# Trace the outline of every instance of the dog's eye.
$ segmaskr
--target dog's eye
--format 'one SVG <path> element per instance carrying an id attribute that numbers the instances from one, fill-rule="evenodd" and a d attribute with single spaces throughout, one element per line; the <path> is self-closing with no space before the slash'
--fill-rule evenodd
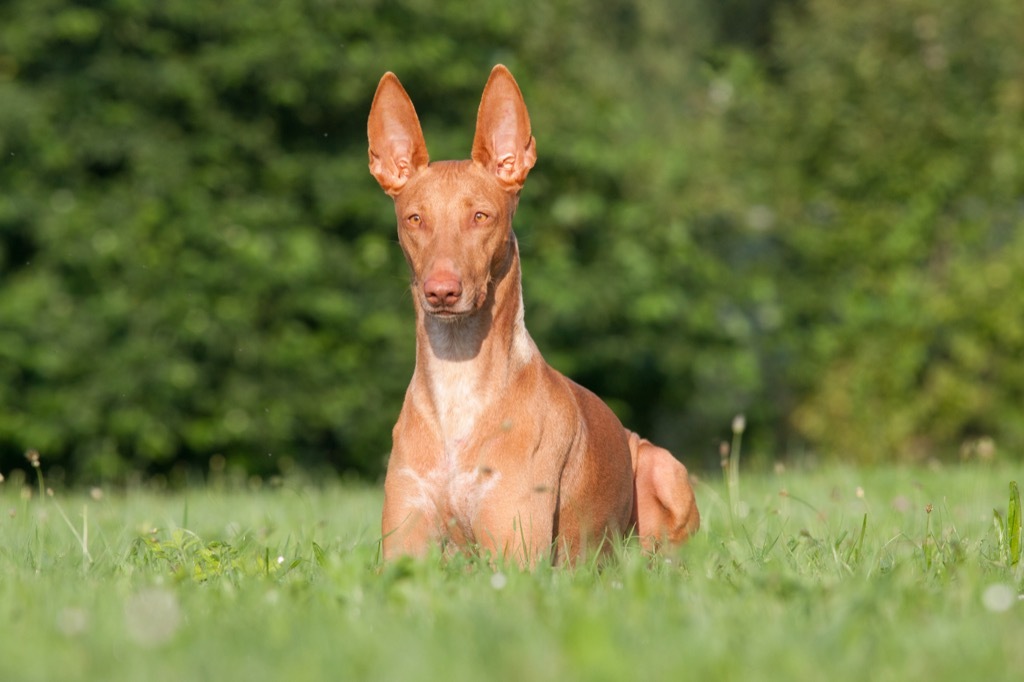
<path id="1" fill-rule="evenodd" d="M 480 223 L 485 223 L 489 216 L 487 214 L 477 211 L 474 216 L 474 221 L 479 224 Z"/>
<path id="2" fill-rule="evenodd" d="M 414 227 L 419 227 L 422 221 L 420 214 L 412 214 L 406 218 L 408 225 Z"/>

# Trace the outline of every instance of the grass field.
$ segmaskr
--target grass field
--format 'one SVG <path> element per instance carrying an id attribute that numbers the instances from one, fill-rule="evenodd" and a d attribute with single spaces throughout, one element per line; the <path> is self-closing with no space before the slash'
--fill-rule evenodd
<path id="1" fill-rule="evenodd" d="M 41 495 L 31 481 L 0 484 L 0 680 L 384 680 L 724 679 L 837 680 L 1016 680 L 1024 677 L 1024 580 L 1006 529 L 1010 483 L 1021 472 L 981 464 L 937 469 L 830 469 L 745 475 L 731 497 L 720 475 L 700 480 L 697 490 L 704 520 L 700 534 L 680 552 L 648 559 L 630 542 L 618 549 L 615 560 L 599 568 L 493 571 L 475 560 L 404 562 L 381 568 L 377 549 L 380 490 L 368 487 L 294 480 L 252 491 L 242 484 L 211 486 L 173 493 L 138 489 Z"/>

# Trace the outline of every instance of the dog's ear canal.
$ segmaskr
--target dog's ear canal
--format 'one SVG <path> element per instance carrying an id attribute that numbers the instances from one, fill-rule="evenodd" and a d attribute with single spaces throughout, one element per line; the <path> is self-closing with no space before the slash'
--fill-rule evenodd
<path id="1" fill-rule="evenodd" d="M 368 118 L 369 162 L 370 172 L 386 192 L 393 196 L 398 194 L 412 175 L 429 163 L 429 157 L 418 118 L 411 100 L 395 75 L 389 71 L 380 79 Z"/>
<path id="2" fill-rule="evenodd" d="M 514 193 L 521 189 L 530 170 L 536 162 L 535 140 L 532 135 L 528 113 L 519 87 L 507 68 L 499 64 L 492 71 L 483 93 L 479 109 L 472 151 L 472 159 L 494 174 L 507 191 Z"/>

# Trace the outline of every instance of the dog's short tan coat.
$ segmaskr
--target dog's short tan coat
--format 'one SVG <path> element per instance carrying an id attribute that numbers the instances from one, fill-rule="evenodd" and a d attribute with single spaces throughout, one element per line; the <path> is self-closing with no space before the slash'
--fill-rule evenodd
<path id="1" fill-rule="evenodd" d="M 393 73 L 385 73 L 378 86 L 368 121 L 370 170 L 383 189 L 394 198 L 400 243 L 412 273 L 412 291 L 416 304 L 416 365 L 393 436 L 393 448 L 387 470 L 383 516 L 383 551 L 386 559 L 403 554 L 423 555 L 434 544 L 463 548 L 476 547 L 498 560 L 512 560 L 531 567 L 539 561 L 570 562 L 583 552 L 602 548 L 613 535 L 635 530 L 646 548 L 683 541 L 699 527 L 699 514 L 685 467 L 665 450 L 627 430 L 600 399 L 551 368 L 543 359 L 524 324 L 519 253 L 512 223 L 521 188 L 537 156 L 522 92 L 508 70 L 501 64 L 492 70 L 479 109 L 471 160 L 431 163 L 412 102 Z"/>

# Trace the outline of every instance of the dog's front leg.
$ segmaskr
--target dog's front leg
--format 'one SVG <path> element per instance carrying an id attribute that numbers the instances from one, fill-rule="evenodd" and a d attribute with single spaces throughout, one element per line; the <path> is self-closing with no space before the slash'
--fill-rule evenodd
<path id="1" fill-rule="evenodd" d="M 530 568 L 552 561 L 557 501 L 557 482 L 546 477 L 531 481 L 524 475 L 495 490 L 480 508 L 473 522 L 473 532 L 481 551 L 499 562 L 508 561 Z"/>
<path id="2" fill-rule="evenodd" d="M 401 555 L 424 556 L 442 538 L 441 507 L 442 502 L 440 484 L 444 478 L 439 471 L 439 463 L 432 454 L 440 451 L 440 445 L 429 437 L 429 432 L 417 428 L 419 424 L 416 412 L 404 409 L 393 433 L 393 446 L 384 483 L 384 502 L 382 516 L 382 548 L 384 561 Z M 410 439 L 409 432 L 416 436 Z"/>
<path id="3" fill-rule="evenodd" d="M 403 555 L 424 556 L 438 538 L 438 521 L 434 502 L 414 472 L 405 468 L 389 467 L 384 487 L 384 501 L 382 517 L 382 547 L 383 559 L 387 561 Z"/>

